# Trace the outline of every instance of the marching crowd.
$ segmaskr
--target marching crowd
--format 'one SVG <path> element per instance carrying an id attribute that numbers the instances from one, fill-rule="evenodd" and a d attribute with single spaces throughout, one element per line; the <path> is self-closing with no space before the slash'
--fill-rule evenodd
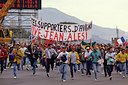
<path id="1" fill-rule="evenodd" d="M 27 45 L 18 42 L 13 45 L 7 44 L 0 44 L 0 59 L 1 73 L 8 67 L 13 67 L 13 71 L 14 79 L 18 78 L 17 77 L 17 70 L 21 71 L 25 69 L 29 71 L 30 70 L 33 70 L 33 75 L 37 74 L 36 73 L 36 69 L 38 69 L 38 67 L 37 63 L 41 64 L 46 70 L 46 76 L 49 77 L 50 77 L 50 70 L 54 70 L 56 67 L 60 72 L 62 81 L 65 82 L 67 78 L 68 66 L 69 66 L 71 77 L 72 80 L 74 80 L 74 74 L 78 71 L 80 72 L 82 76 L 87 75 L 89 78 L 94 72 L 94 79 L 97 80 L 98 78 L 98 73 L 102 73 L 106 77 L 108 76 L 111 81 L 112 79 L 112 72 L 114 71 L 122 75 L 122 78 L 125 78 L 127 73 L 128 73 L 128 50 L 127 46 L 123 47 L 125 46 L 121 45 L 117 47 L 115 47 L 109 44 L 108 45 L 102 44 L 96 44 L 92 46 L 86 46 L 84 47 L 80 44 L 72 44 L 60 43 L 44 45 L 40 45 L 40 46 L 36 44 L 32 45 L 32 44 Z"/>

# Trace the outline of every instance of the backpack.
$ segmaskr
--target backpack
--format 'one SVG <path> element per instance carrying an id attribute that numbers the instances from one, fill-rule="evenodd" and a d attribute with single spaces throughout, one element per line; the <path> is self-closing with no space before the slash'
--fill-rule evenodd
<path id="1" fill-rule="evenodd" d="M 68 59 L 67 58 L 66 55 L 62 55 L 61 59 L 63 63 L 64 62 Z"/>

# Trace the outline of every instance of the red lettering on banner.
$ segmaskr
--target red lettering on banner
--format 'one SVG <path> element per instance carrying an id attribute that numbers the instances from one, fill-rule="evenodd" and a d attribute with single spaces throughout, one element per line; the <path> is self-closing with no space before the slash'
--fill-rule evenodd
<path id="1" fill-rule="evenodd" d="M 85 38 L 85 34 L 86 33 L 82 32 L 82 38 L 83 36 L 82 40 L 86 39 Z"/>
<path id="2" fill-rule="evenodd" d="M 88 37 L 88 32 L 86 30 L 86 41 Z"/>
<path id="3" fill-rule="evenodd" d="M 56 31 L 55 33 L 54 40 L 57 40 L 58 42 L 58 35 Z"/>
<path id="4" fill-rule="evenodd" d="M 44 39 L 47 39 L 48 35 L 48 32 L 50 31 L 46 30 L 45 31 Z"/>
<path id="5" fill-rule="evenodd" d="M 72 42 L 72 35 L 73 34 L 69 33 L 67 41 L 71 40 Z"/>
<path id="6" fill-rule="evenodd" d="M 50 31 L 46 30 L 45 31 L 44 39 L 47 39 L 48 35 L 48 32 Z"/>
<path id="7" fill-rule="evenodd" d="M 17 3 L 17 8 L 20 8 L 20 0 L 18 0 Z"/>
<path id="8" fill-rule="evenodd" d="M 78 40 L 81 40 L 81 33 L 78 33 Z"/>
<path id="9" fill-rule="evenodd" d="M 64 39 L 64 33 L 60 33 L 59 36 L 59 41 L 63 41 Z"/>
<path id="10" fill-rule="evenodd" d="M 76 33 L 74 31 L 74 41 L 78 40 L 76 38 Z"/>
<path id="11" fill-rule="evenodd" d="M 55 32 L 50 32 L 50 40 L 53 40 L 53 33 Z"/>

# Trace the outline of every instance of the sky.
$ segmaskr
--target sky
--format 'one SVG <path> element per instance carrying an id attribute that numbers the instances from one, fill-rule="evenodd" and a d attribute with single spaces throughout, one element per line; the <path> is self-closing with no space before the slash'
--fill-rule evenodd
<path id="1" fill-rule="evenodd" d="M 42 0 L 42 5 L 43 3 L 42 7 L 50 7 L 55 8 L 69 15 L 74 16 L 84 21 L 90 22 L 91 21 L 94 23 L 92 24 L 98 25 L 104 27 L 116 28 L 116 26 L 120 29 L 121 29 L 128 32 L 128 0 Z"/>

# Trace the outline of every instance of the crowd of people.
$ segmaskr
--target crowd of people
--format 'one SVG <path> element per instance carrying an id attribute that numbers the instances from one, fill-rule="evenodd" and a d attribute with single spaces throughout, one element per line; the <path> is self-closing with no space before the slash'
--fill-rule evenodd
<path id="1" fill-rule="evenodd" d="M 96 44 L 92 46 L 85 46 L 85 47 L 80 44 L 68 44 L 63 42 L 59 43 L 44 45 L 30 44 L 28 45 L 21 43 L 18 42 L 12 45 L 10 44 L 0 44 L 0 59 L 1 73 L 9 67 L 13 67 L 13 71 L 14 79 L 18 78 L 17 77 L 17 70 L 32 70 L 34 76 L 36 73 L 36 69 L 38 69 L 38 67 L 37 63 L 41 65 L 42 65 L 42 67 L 46 69 L 46 76 L 49 77 L 50 77 L 50 70 L 54 70 L 56 68 L 58 69 L 61 75 L 61 79 L 64 83 L 67 79 L 68 65 L 69 67 L 70 72 L 71 76 L 71 79 L 74 80 L 75 76 L 74 74 L 78 71 L 82 76 L 87 75 L 89 78 L 94 72 L 94 79 L 96 80 L 98 79 L 98 75 L 99 73 L 104 74 L 105 77 L 109 77 L 110 80 L 112 80 L 112 73 L 113 71 L 118 73 L 123 76 L 121 77 L 124 78 L 125 78 L 127 73 L 128 73 L 128 50 L 127 46 L 123 47 L 125 46 L 121 45 L 117 47 L 115 47 L 109 44 L 108 45 L 102 44 Z"/>

